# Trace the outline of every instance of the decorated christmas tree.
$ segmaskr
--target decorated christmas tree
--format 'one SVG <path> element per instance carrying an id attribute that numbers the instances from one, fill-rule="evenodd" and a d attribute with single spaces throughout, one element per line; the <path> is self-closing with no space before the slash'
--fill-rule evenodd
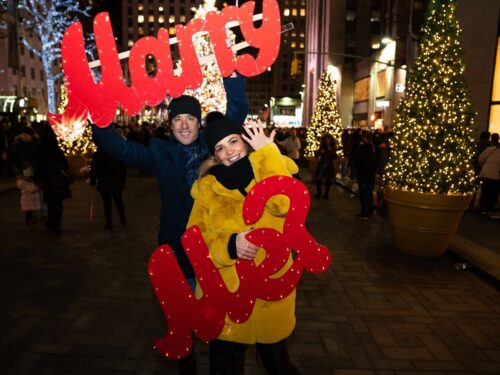
<path id="1" fill-rule="evenodd" d="M 420 52 L 413 69 L 408 75 L 406 96 L 399 102 L 394 128 L 395 135 L 391 141 L 391 152 L 385 175 L 386 185 L 404 190 L 442 194 L 465 194 L 473 192 L 477 185 L 472 163 L 474 151 L 474 139 L 473 112 L 469 92 L 464 77 L 463 52 L 460 43 L 461 30 L 456 17 L 456 0 L 431 0 L 422 32 Z"/>
<path id="2" fill-rule="evenodd" d="M 327 70 L 322 75 L 318 92 L 316 104 L 310 124 L 307 130 L 306 138 L 307 144 L 305 151 L 305 157 L 314 157 L 317 150 L 319 149 L 321 137 L 325 134 L 331 134 L 335 139 L 337 147 L 337 153 L 340 155 L 342 148 L 340 147 L 341 143 L 341 136 L 343 129 L 340 115 L 337 104 L 337 86 L 335 81 L 331 72 Z"/>
<path id="3" fill-rule="evenodd" d="M 58 141 L 59 145 L 66 156 L 79 156 L 90 157 L 92 153 L 96 151 L 96 147 L 92 140 L 92 132 L 91 127 L 84 123 L 85 128 L 82 134 L 75 139 L 75 137 L 64 137 L 58 133 Z M 58 107 L 59 114 L 60 113 L 64 112 L 68 102 L 68 94 L 66 86 L 63 84 L 61 84 L 61 101 Z"/>
<path id="4" fill-rule="evenodd" d="M 202 106 L 202 117 L 212 111 L 219 111 L 225 113 L 227 101 L 221 73 L 218 67 L 216 60 L 213 59 L 201 66 L 203 78 L 203 82 L 201 86 L 195 90 L 187 90 L 184 94 L 194 96 L 199 100 Z M 194 37 L 194 43 L 198 57 L 201 58 L 214 54 L 209 35 L 200 35 Z M 197 9 L 193 18 L 198 18 L 205 19 L 207 13 L 211 11 L 217 11 L 215 4 L 215 0 L 205 0 Z M 228 30 L 228 38 L 234 41 L 234 34 Z"/>

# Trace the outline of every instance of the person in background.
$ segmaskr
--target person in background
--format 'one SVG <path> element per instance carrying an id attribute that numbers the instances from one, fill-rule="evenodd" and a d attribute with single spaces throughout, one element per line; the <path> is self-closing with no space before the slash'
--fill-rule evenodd
<path id="1" fill-rule="evenodd" d="M 58 235 L 62 232 L 63 204 L 64 200 L 71 197 L 71 192 L 70 185 L 72 181 L 68 174 L 69 164 L 64 154 L 58 144 L 56 135 L 48 123 L 44 123 L 39 126 L 38 130 L 40 139 L 40 144 L 33 158 L 33 163 L 35 172 L 34 179 L 35 183 L 43 187 L 43 191 L 44 199 L 47 205 L 47 218 L 46 227 Z"/>
<path id="2" fill-rule="evenodd" d="M 285 139 L 281 141 L 276 141 L 277 144 L 283 148 L 286 155 L 297 163 L 299 162 L 301 145 L 299 138 L 297 136 L 297 132 L 295 128 L 290 128 L 287 133 L 287 135 Z M 298 172 L 294 177 L 300 180 Z"/>
<path id="3" fill-rule="evenodd" d="M 334 162 L 337 158 L 337 151 L 335 139 L 331 134 L 324 134 L 320 141 L 320 146 L 317 152 L 319 160 L 315 173 L 316 187 L 317 191 L 315 195 L 316 198 L 321 198 L 328 199 L 330 187 L 331 187 L 332 181 L 335 177 L 335 171 Z M 325 189 L 322 194 L 322 189 L 323 184 L 324 182 Z"/>
<path id="4" fill-rule="evenodd" d="M 377 164 L 379 159 L 379 152 L 372 140 L 373 135 L 368 131 L 362 131 L 362 141 L 355 155 L 354 154 L 355 159 L 353 161 L 356 167 L 356 178 L 358 185 L 358 192 L 361 205 L 361 209 L 360 213 L 356 215 L 357 219 L 366 220 L 374 214 L 374 209 L 373 194 Z"/>
<path id="5" fill-rule="evenodd" d="M 478 161 L 481 168 L 479 176 L 483 184 L 482 184 L 480 200 L 480 208 L 482 213 L 489 215 L 493 218 L 498 219 L 500 216 L 495 210 L 495 206 L 498 201 L 500 192 L 500 155 L 499 134 L 494 132 L 491 137 L 491 146 L 486 148 L 478 157 Z"/>
<path id="6" fill-rule="evenodd" d="M 235 269 L 235 264 L 237 260 L 260 264 L 266 256 L 265 249 L 260 248 L 246 239 L 246 234 L 254 228 L 272 228 L 281 231 L 289 204 L 287 198 L 279 195 L 270 199 L 261 218 L 250 227 L 243 222 L 242 213 L 243 205 L 246 195 L 256 183 L 268 177 L 277 175 L 290 176 L 298 171 L 298 167 L 290 158 L 281 155 L 277 146 L 274 142 L 275 130 L 267 137 L 261 123 L 245 127 L 245 134 L 240 123 L 232 122 L 227 116 L 207 123 L 205 135 L 209 150 L 212 156 L 203 163 L 200 170 L 200 178 L 193 186 L 191 192 L 194 199 L 194 205 L 187 227 L 196 225 L 200 228 L 210 253 L 210 258 L 220 273 L 228 290 L 235 292 L 238 287 L 238 276 Z M 289 295 L 279 301 L 266 301 L 257 299 L 250 318 L 245 323 L 235 323 L 226 315 L 224 328 L 219 337 L 209 343 L 210 374 L 242 374 L 244 369 L 245 351 L 248 344 L 256 344 L 257 351 L 267 373 L 273 375 L 296 374 L 297 371 L 290 360 L 287 348 L 286 339 L 295 327 L 295 290 Z M 271 277 L 281 275 L 290 268 L 292 260 L 291 253 L 286 264 Z M 197 297 L 204 292 L 198 284 L 196 290 Z M 250 146 L 254 151 L 250 153 Z"/>
<path id="7" fill-rule="evenodd" d="M 112 229 L 112 202 L 113 200 L 119 215 L 121 224 L 124 225 L 127 223 L 122 195 L 125 185 L 127 174 L 126 166 L 114 159 L 106 153 L 100 145 L 98 141 L 94 141 L 97 147 L 97 151 L 93 155 L 90 170 L 90 185 L 96 187 L 100 194 L 102 199 L 105 219 L 105 224 L 104 229 L 108 230 Z"/>
<path id="8" fill-rule="evenodd" d="M 16 184 L 21 193 L 20 201 L 21 209 L 25 214 L 25 224 L 28 228 L 33 222 L 33 215 L 35 211 L 39 211 L 41 208 L 41 200 L 40 191 L 39 187 L 35 184 L 33 179 L 34 175 L 34 171 L 33 166 L 27 163 L 24 168 L 22 174 L 16 179 Z"/>

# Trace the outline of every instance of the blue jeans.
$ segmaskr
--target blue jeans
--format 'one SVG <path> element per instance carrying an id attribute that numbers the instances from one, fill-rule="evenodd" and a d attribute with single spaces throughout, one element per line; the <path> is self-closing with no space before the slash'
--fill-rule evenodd
<path id="1" fill-rule="evenodd" d="M 361 215 L 367 216 L 372 215 L 374 211 L 373 196 L 374 183 L 370 182 L 358 182 L 359 195 L 361 206 Z"/>

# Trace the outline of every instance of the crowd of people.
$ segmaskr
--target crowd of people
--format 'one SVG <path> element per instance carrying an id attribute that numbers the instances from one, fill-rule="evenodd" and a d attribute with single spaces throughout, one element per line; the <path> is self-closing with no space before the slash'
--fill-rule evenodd
<path id="1" fill-rule="evenodd" d="M 103 204 L 106 230 L 113 229 L 112 204 L 114 200 L 122 226 L 127 222 L 122 194 L 126 183 L 128 165 L 151 175 L 158 181 L 161 200 L 158 245 L 169 244 L 189 285 L 200 296 L 203 292 L 181 243 L 181 237 L 188 226 L 196 225 L 201 228 L 213 261 L 230 291 L 238 286 L 235 270 L 235 260 L 262 262 L 266 252 L 246 238 L 251 229 L 266 227 L 279 229 L 283 224 L 283 214 L 287 208 L 287 201 L 275 196 L 261 218 L 251 228 L 243 222 L 241 214 L 244 200 L 249 190 L 259 181 L 272 175 L 286 175 L 300 178 L 298 166 L 304 166 L 305 129 L 266 129 L 261 122 L 243 125 L 247 114 L 246 85 L 243 77 L 237 76 L 224 79 L 228 100 L 227 114 L 212 112 L 202 119 L 200 102 L 192 96 L 182 96 L 171 101 L 168 108 L 169 122 L 158 126 L 145 122 L 140 126 L 134 122 L 125 127 L 117 124 L 104 128 L 92 127 L 94 141 L 97 147 L 90 164 L 89 183 L 99 191 Z M 63 202 L 72 196 L 68 162 L 58 143 L 53 130 L 47 122 L 31 123 L 24 117 L 19 123 L 11 126 L 4 119 L 0 123 L 1 164 L 0 172 L 17 175 L 17 185 L 21 193 L 21 208 L 25 213 L 25 222 L 28 227 L 34 222 L 36 211 L 51 232 L 59 234 L 62 230 Z M 390 151 L 391 132 L 350 129 L 343 132 L 340 145 L 330 133 L 323 135 L 316 155 L 317 165 L 311 175 L 316 186 L 315 199 L 329 199 L 330 186 L 337 180 L 356 182 L 361 210 L 355 216 L 361 220 L 368 220 L 383 202 L 382 178 Z M 218 338 L 209 343 L 210 374 L 240 373 L 244 366 L 246 347 L 253 343 L 268 374 L 297 374 L 296 370 L 289 358 L 286 340 L 295 327 L 295 293 L 277 301 L 258 301 L 248 322 L 233 322 L 226 316 L 225 327 Z M 481 212 L 498 219 L 495 206 L 498 201 L 500 177 L 499 135 L 483 133 L 478 144 L 475 159 L 477 173 L 482 182 L 480 204 Z M 186 358 L 177 361 L 180 374 L 196 374 L 196 358 L 193 350 Z M 276 275 L 287 270 L 292 261 L 291 254 L 288 262 Z"/>

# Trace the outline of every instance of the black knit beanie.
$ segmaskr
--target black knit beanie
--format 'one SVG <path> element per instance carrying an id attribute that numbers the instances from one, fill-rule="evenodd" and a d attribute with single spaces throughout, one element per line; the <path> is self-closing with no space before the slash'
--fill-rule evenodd
<path id="1" fill-rule="evenodd" d="M 192 115 L 198 119 L 198 123 L 201 124 L 201 106 L 198 100 L 191 96 L 183 95 L 179 97 L 172 99 L 168 107 L 168 116 L 170 124 L 172 119 L 176 117 L 177 115 L 186 114 Z"/>
<path id="2" fill-rule="evenodd" d="M 224 115 L 223 117 L 214 120 L 207 123 L 205 131 L 205 138 L 209 151 L 213 156 L 215 152 L 215 147 L 218 142 L 224 138 L 232 134 L 237 134 L 239 135 L 243 133 L 243 126 L 233 121 Z"/>

